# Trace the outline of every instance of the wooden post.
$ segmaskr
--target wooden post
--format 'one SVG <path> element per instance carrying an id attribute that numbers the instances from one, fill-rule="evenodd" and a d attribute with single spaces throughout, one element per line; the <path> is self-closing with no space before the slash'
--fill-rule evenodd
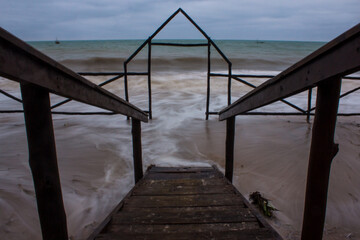
<path id="1" fill-rule="evenodd" d="M 233 174 L 233 168 L 234 152 L 234 148 L 235 128 L 235 116 L 231 117 L 226 120 L 226 154 L 225 173 L 225 177 L 231 182 L 232 182 Z"/>
<path id="2" fill-rule="evenodd" d="M 151 43 L 151 38 L 150 41 L 148 43 L 148 92 L 149 108 L 149 119 L 152 119 L 152 105 L 151 88 Z"/>
<path id="3" fill-rule="evenodd" d="M 55 239 L 68 240 L 66 217 L 63 201 L 60 181 L 57 162 L 56 150 L 50 106 L 49 92 L 43 88 L 32 84 L 26 84 L 21 84 L 21 90 L 23 102 L 24 114 L 28 142 L 29 162 L 33 178 L 39 217 L 41 226 L 42 236 L 44 240 L 53 240 Z"/>
<path id="4" fill-rule="evenodd" d="M 317 92 L 316 111 L 313 126 L 312 138 L 309 161 L 308 170 L 304 214 L 301 240 L 321 240 L 322 238 L 326 212 L 327 196 L 328 187 L 331 163 L 338 150 L 338 145 L 333 143 L 337 114 L 341 84 L 341 78 L 333 78 L 319 84 Z"/>
<path id="5" fill-rule="evenodd" d="M 211 45 L 209 40 L 208 43 L 208 64 L 207 81 L 207 91 L 206 108 L 206 120 L 208 120 L 209 116 L 209 112 L 210 96 L 210 73 L 211 69 L 210 67 L 211 67 L 210 63 Z"/>
<path id="6" fill-rule="evenodd" d="M 311 122 L 310 121 L 311 104 L 312 98 L 311 100 L 312 96 L 312 89 L 311 87 L 308 91 L 308 103 L 307 118 L 307 123 Z"/>
<path id="7" fill-rule="evenodd" d="M 230 63 L 228 63 L 228 105 L 231 105 L 231 87 L 232 71 L 232 64 Z"/>
<path id="8" fill-rule="evenodd" d="M 133 157 L 134 169 L 135 183 L 137 183 L 143 176 L 142 158 L 141 129 L 141 124 L 140 120 L 139 120 L 132 118 L 132 131 L 133 151 Z"/>

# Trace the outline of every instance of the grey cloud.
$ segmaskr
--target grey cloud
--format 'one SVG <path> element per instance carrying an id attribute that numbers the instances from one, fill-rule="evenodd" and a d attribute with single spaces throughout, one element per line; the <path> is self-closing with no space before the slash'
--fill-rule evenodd
<path id="1" fill-rule="evenodd" d="M 26 40 L 51 40 L 57 37 L 64 39 L 117 39 L 146 38 L 169 16 L 180 6 L 214 39 L 247 39 L 312 40 L 329 40 L 359 22 L 360 18 L 358 11 L 360 7 L 360 0 L 304 0 L 300 1 L 278 0 L 224 0 L 220 1 L 210 0 L 188 0 L 184 1 L 174 0 L 167 1 L 153 0 L 135 0 L 127 1 L 105 0 L 99 1 L 65 0 L 61 1 L 47 0 L 16 0 L 12 1 L 0 0 L 0 20 L 1 26 L 18 36 Z M 166 38 L 177 37 L 197 38 L 201 36 L 195 31 L 182 19 L 176 19 L 160 36 Z"/>

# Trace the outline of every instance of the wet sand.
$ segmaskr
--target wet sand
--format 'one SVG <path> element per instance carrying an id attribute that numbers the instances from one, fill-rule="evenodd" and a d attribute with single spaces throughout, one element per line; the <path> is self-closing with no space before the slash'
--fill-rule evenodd
<path id="1" fill-rule="evenodd" d="M 53 115 L 60 175 L 68 223 L 69 235 L 74 239 L 85 239 L 91 232 L 131 188 L 133 184 L 131 126 L 124 116 L 69 116 Z M 279 209 L 271 223 L 286 239 L 298 239 L 301 228 L 307 166 L 311 136 L 311 124 L 307 124 L 304 117 L 237 116 L 236 122 L 234 185 L 246 196 L 253 191 L 259 191 L 272 200 L 272 204 Z M 216 116 L 211 116 L 209 121 L 205 121 L 205 95 L 204 74 L 194 76 L 190 74 L 171 79 L 162 74 L 153 79 L 153 121 L 142 125 L 143 157 L 144 169 L 151 164 L 166 166 L 202 166 L 216 164 L 220 169 L 224 170 L 225 122 L 219 122 Z M 0 115 L 0 235 L 7 239 L 41 239 L 32 180 L 28 164 L 25 128 L 22 114 L 8 115 Z M 332 164 L 324 239 L 359 239 L 360 195 L 360 117 L 339 117 L 336 132 L 335 141 L 340 144 L 340 149 Z M 146 108 L 146 81 L 140 79 L 130 81 L 130 100 L 141 107 Z M 221 81 L 212 83 L 211 109 L 220 110 L 226 101 L 226 85 Z M 60 110 L 91 110 L 78 102 L 64 107 Z M 249 90 L 234 86 L 234 99 Z M 110 90 L 120 95 L 124 93 L 121 85 L 111 85 Z M 1 98 L 1 105 L 13 106 L 9 99 Z M 341 107 L 360 112 L 351 105 Z M 278 103 L 274 108 L 281 110 L 286 107 Z M 301 95 L 292 99 L 296 101 L 300 99 Z M 52 97 L 54 103 L 60 99 Z M 304 100 L 300 105 L 307 105 Z"/>

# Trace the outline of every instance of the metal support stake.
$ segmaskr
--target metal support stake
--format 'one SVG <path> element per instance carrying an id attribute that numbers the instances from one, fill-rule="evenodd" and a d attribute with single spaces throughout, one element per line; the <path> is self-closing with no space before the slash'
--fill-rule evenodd
<path id="1" fill-rule="evenodd" d="M 316 105 L 316 111 L 313 126 L 312 138 L 309 161 L 308 170 L 304 214 L 301 240 L 321 240 L 322 238 L 326 212 L 327 196 L 328 186 L 330 173 L 331 163 L 338 150 L 338 145 L 333 143 L 337 114 L 341 84 L 341 78 L 334 78 L 325 81 L 318 85 Z"/>
<path id="2" fill-rule="evenodd" d="M 232 71 L 232 65 L 230 62 L 228 65 L 228 76 L 229 74 L 228 79 L 228 105 L 231 105 L 231 87 Z"/>
<path id="3" fill-rule="evenodd" d="M 141 129 L 141 124 L 140 120 L 139 120 L 132 118 L 132 131 L 133 151 L 133 157 L 134 169 L 135 183 L 137 183 L 143 176 L 142 158 Z"/>
<path id="4" fill-rule="evenodd" d="M 210 75 L 211 67 L 210 63 L 212 62 L 210 62 L 211 46 L 210 41 L 208 41 L 208 64 L 207 81 L 207 91 L 206 108 L 206 120 L 208 120 L 209 116 L 209 112 L 210 96 Z"/>
<path id="5" fill-rule="evenodd" d="M 308 124 L 310 121 L 311 104 L 312 98 L 312 89 L 311 87 L 308 91 L 308 106 L 307 115 L 307 119 L 306 120 Z"/>
<path id="6" fill-rule="evenodd" d="M 128 103 L 129 101 L 128 86 L 127 70 L 127 64 L 128 63 L 124 62 L 124 83 L 125 95 L 125 99 Z"/>
<path id="7" fill-rule="evenodd" d="M 233 170 L 234 150 L 235 130 L 235 116 L 231 117 L 226 120 L 226 154 L 225 173 L 225 177 L 231 182 L 232 182 L 233 176 Z"/>
<path id="8" fill-rule="evenodd" d="M 29 163 L 32 173 L 35 190 L 38 212 L 41 226 L 42 236 L 44 240 L 68 240 L 66 217 L 63 201 L 57 161 L 56 150 L 50 106 L 49 92 L 45 89 L 32 84 L 21 84 L 21 91 L 22 95 L 26 130 L 28 142 L 29 159 Z"/>
<path id="9" fill-rule="evenodd" d="M 149 119 L 152 119 L 152 105 L 151 88 L 151 38 L 150 41 L 148 43 L 148 91 L 149 107 Z"/>

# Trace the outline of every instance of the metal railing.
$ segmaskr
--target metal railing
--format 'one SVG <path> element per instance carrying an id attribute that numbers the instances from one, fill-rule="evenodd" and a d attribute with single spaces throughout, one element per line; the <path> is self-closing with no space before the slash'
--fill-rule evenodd
<path id="1" fill-rule="evenodd" d="M 141 121 L 148 122 L 148 115 L 135 106 L 89 81 L 45 55 L 3 29 L 0 27 L 0 76 L 20 83 L 22 100 L 2 91 L 5 95 L 23 104 L 29 155 L 29 162 L 34 183 L 37 205 L 43 239 L 49 240 L 54 239 L 68 240 L 66 215 L 63 202 L 57 159 L 51 109 L 57 106 L 50 106 L 49 92 L 65 97 L 81 102 L 107 110 L 111 113 L 121 114 L 132 118 L 132 132 L 135 182 L 143 177 L 142 164 L 141 137 Z"/>
<path id="2" fill-rule="evenodd" d="M 226 176 L 231 182 L 233 174 L 235 123 L 236 116 L 269 104 L 279 100 L 313 88 L 317 86 L 317 94 L 316 109 L 313 127 L 307 179 L 304 215 L 302 231 L 302 240 L 322 239 L 325 219 L 328 186 L 331 163 L 338 150 L 338 144 L 334 144 L 334 136 L 339 100 L 341 96 L 345 96 L 359 89 L 359 87 L 341 95 L 340 96 L 341 79 L 345 76 L 360 70 L 360 23 L 292 66 L 259 86 L 229 106 L 220 111 L 219 120 L 227 120 L 226 135 Z M 307 114 L 314 109 L 308 106 Z"/>
<path id="3" fill-rule="evenodd" d="M 293 112 L 267 112 L 269 111 L 245 112 L 241 113 L 241 115 L 268 115 L 297 116 L 302 115 L 306 116 L 307 122 L 311 121 L 310 120 L 310 116 L 315 114 L 312 112 L 317 108 L 312 106 L 312 94 L 313 88 L 308 89 L 307 104 L 307 109 L 304 109 L 284 99 L 277 100 L 286 104 L 297 111 Z M 259 79 L 263 78 L 268 79 L 275 77 L 275 75 L 266 75 L 244 74 L 232 74 L 231 78 L 245 85 L 254 89 L 254 88 L 258 87 L 248 81 L 243 80 L 249 78 L 255 78 Z M 340 95 L 340 99 L 353 93 L 360 90 L 360 86 L 352 89 Z M 360 116 L 360 113 L 356 112 L 349 113 L 337 113 L 338 116 Z M 349 80 L 360 80 L 360 77 L 347 76 L 343 76 L 342 79 Z M 221 74 L 211 73 L 211 76 L 218 77 L 228 77 L 228 74 Z"/>

